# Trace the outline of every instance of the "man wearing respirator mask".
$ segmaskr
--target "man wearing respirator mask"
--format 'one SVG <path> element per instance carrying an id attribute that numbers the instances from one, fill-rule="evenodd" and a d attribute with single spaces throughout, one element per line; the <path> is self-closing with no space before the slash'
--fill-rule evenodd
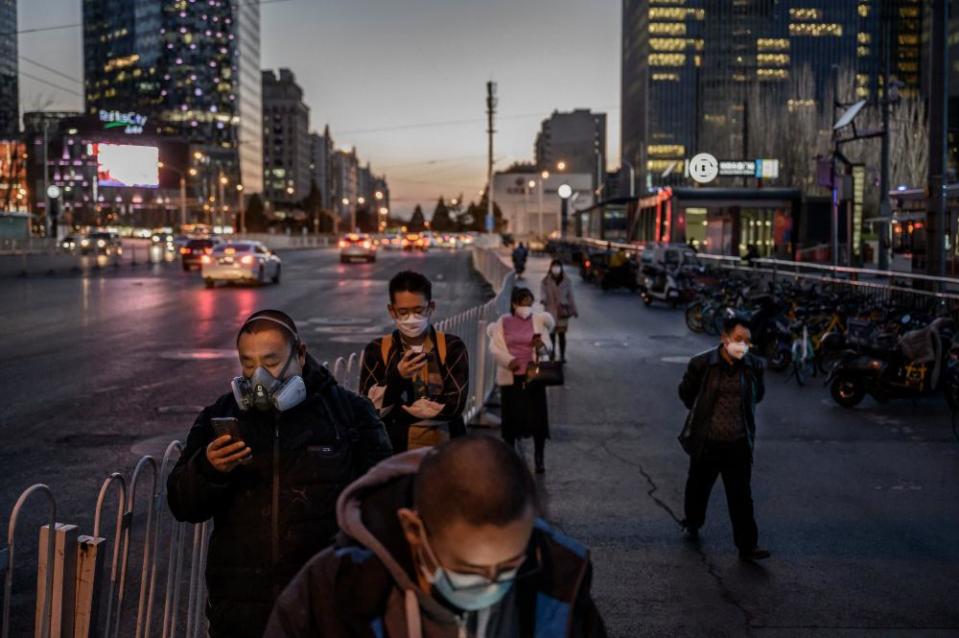
<path id="1" fill-rule="evenodd" d="M 337 529 L 334 508 L 339 494 L 354 479 L 391 453 L 386 431 L 369 401 L 339 386 L 329 372 L 308 355 L 292 319 L 278 310 L 264 310 L 251 315 L 240 328 L 236 343 L 243 375 L 234 378 L 227 393 L 201 412 L 189 434 L 186 445 L 167 483 L 170 509 L 178 520 L 198 523 L 213 518 L 214 526 L 207 565 L 208 605 L 211 638 L 260 638 L 276 596 L 310 557 L 331 543 Z"/>
<path id="2" fill-rule="evenodd" d="M 767 559 L 769 552 L 758 547 L 758 534 L 751 495 L 751 473 L 755 433 L 755 407 L 764 397 L 764 360 L 749 353 L 751 336 L 748 323 L 736 316 L 725 320 L 721 346 L 691 358 L 679 389 L 679 395 L 689 411 L 685 426 L 680 436 L 680 442 L 690 457 L 690 467 L 685 492 L 685 519 L 683 523 L 688 540 L 697 541 L 700 527 L 704 524 L 710 492 L 717 478 L 722 475 L 735 542 L 742 560 Z"/>
<path id="3" fill-rule="evenodd" d="M 390 301 L 387 309 L 397 328 L 390 333 L 369 343 L 364 351 L 359 391 L 373 402 L 385 423 L 395 453 L 415 448 L 433 446 L 467 432 L 462 417 L 469 391 L 469 361 L 465 344 L 457 336 L 436 330 L 431 323 L 436 304 L 432 299 L 432 284 L 423 274 L 405 270 L 393 277 L 389 284 Z"/>

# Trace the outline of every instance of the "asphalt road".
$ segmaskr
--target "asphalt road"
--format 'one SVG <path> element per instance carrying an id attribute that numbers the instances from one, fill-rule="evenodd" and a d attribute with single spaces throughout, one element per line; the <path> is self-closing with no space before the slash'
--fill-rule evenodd
<path id="1" fill-rule="evenodd" d="M 739 562 L 734 546 L 721 482 L 715 486 L 700 547 L 689 545 L 680 536 L 687 459 L 676 439 L 686 415 L 676 391 L 688 358 L 717 342 L 687 332 L 681 313 L 662 306 L 645 308 L 639 298 L 624 291 L 605 293 L 574 278 L 580 315 L 571 325 L 566 387 L 550 390 L 552 439 L 546 449 L 547 475 L 542 484 L 551 518 L 568 533 L 591 546 L 595 563 L 594 590 L 614 636 L 959 636 L 959 446 L 952 434 L 943 399 L 880 405 L 869 399 L 854 411 L 838 407 L 816 380 L 803 388 L 775 373 L 768 374 L 766 399 L 759 405 L 753 488 L 760 543 L 772 552 L 772 558 L 756 565 Z"/>
<path id="2" fill-rule="evenodd" d="M 112 470 L 127 471 L 142 453 L 162 454 L 164 442 L 184 437 L 199 409 L 229 390 L 229 382 L 238 371 L 233 339 L 244 318 L 258 309 L 273 307 L 287 311 L 297 322 L 308 349 L 322 362 L 360 350 L 366 342 L 391 328 L 386 308 L 388 279 L 401 269 L 417 269 L 433 279 L 438 319 L 474 306 L 487 298 L 479 277 L 471 269 L 469 252 L 420 254 L 383 252 L 375 264 L 341 264 L 333 249 L 283 252 L 283 279 L 279 285 L 255 288 L 233 287 L 204 288 L 198 273 L 183 273 L 177 264 L 112 268 L 90 276 L 36 277 L 0 281 L 0 388 L 4 389 L 0 415 L 0 513 L 4 526 L 13 503 L 24 488 L 36 482 L 48 483 L 57 496 L 61 522 L 89 522 L 101 480 Z"/>

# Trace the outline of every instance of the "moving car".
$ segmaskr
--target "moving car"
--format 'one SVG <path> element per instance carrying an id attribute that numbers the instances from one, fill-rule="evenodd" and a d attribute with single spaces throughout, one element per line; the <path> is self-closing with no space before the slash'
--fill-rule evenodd
<path id="1" fill-rule="evenodd" d="M 80 253 L 83 255 L 92 254 L 109 256 L 122 254 L 122 243 L 117 233 L 104 231 L 96 231 L 88 234 L 80 240 Z"/>
<path id="2" fill-rule="evenodd" d="M 68 235 L 61 240 L 60 245 L 61 249 L 71 253 L 75 252 L 80 246 L 81 238 L 73 235 Z"/>
<path id="3" fill-rule="evenodd" d="M 212 237 L 210 238 L 200 238 L 188 240 L 184 246 L 179 249 L 182 262 L 183 270 L 188 271 L 202 266 L 201 260 L 204 255 L 212 255 L 216 247 L 224 243 L 219 237 Z"/>
<path id="4" fill-rule="evenodd" d="M 403 236 L 402 245 L 402 249 L 405 251 L 420 250 L 426 252 L 429 247 L 429 239 L 420 233 L 408 233 Z"/>
<path id="5" fill-rule="evenodd" d="M 377 248 L 370 235 L 355 233 L 346 234 L 339 242 L 340 254 L 340 259 L 341 263 L 347 263 L 353 260 L 358 259 L 372 263 L 376 261 Z"/>
<path id="6" fill-rule="evenodd" d="M 211 255 L 201 255 L 201 274 L 207 288 L 213 288 L 217 282 L 227 282 L 253 284 L 279 283 L 281 275 L 281 259 L 261 242 L 255 241 L 234 241 L 215 246 Z"/>

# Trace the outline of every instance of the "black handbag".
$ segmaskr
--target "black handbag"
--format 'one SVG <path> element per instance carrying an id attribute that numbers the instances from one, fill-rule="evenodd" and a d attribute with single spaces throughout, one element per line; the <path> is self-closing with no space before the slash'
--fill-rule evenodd
<path id="1" fill-rule="evenodd" d="M 537 384 L 545 387 L 552 386 L 560 386 L 564 385 L 564 378 L 563 367 L 561 363 L 554 361 L 542 361 L 536 356 L 533 361 L 528 365 L 526 373 L 526 385 Z"/>

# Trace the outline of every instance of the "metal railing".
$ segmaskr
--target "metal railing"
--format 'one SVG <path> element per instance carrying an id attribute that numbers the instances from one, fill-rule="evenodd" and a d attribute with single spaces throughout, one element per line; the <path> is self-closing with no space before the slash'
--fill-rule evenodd
<path id="1" fill-rule="evenodd" d="M 79 525 L 58 523 L 56 495 L 47 485 L 37 484 L 24 491 L 11 512 L 6 548 L 0 549 L 0 569 L 5 573 L 0 638 L 33 634 L 40 638 L 76 637 L 91 638 L 200 638 L 206 632 L 204 572 L 211 522 L 196 525 L 176 521 L 166 506 L 166 481 L 184 447 L 179 441 L 171 441 L 160 461 L 148 455 L 139 459 L 129 476 L 114 472 L 103 481 L 97 497 L 91 535 L 81 535 Z M 468 351 L 470 363 L 470 392 L 463 418 L 469 423 L 477 417 L 495 387 L 495 361 L 488 355 L 486 326 L 508 311 L 514 274 L 492 250 L 477 248 L 473 252 L 473 265 L 493 287 L 497 294 L 487 302 L 438 322 L 437 329 L 460 336 Z M 50 508 L 33 559 L 22 564 L 18 552 L 17 533 L 25 505 L 39 495 L 45 496 Z M 343 387 L 357 391 L 362 355 L 358 352 L 325 365 Z M 20 584 L 29 575 L 34 575 L 33 587 Z"/>
<path id="2" fill-rule="evenodd" d="M 52 238 L 40 237 L 30 237 L 17 239 L 11 238 L 0 238 L 0 254 L 18 254 L 24 252 L 56 252 L 59 248 L 56 240 Z"/>

